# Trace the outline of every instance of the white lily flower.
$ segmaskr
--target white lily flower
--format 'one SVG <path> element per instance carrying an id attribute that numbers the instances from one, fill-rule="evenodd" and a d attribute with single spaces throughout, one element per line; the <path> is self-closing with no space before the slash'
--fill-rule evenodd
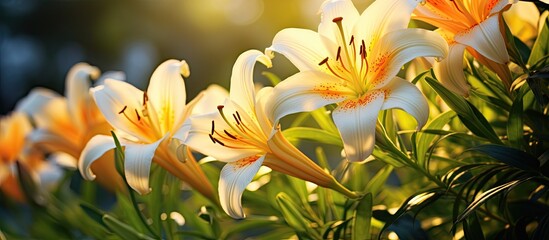
<path id="1" fill-rule="evenodd" d="M 29 95 L 22 100 L 18 106 L 21 110 L 32 116 L 37 128 L 30 134 L 29 139 L 36 146 L 51 152 L 63 152 L 71 156 L 74 161 L 73 165 L 77 166 L 77 160 L 89 139 L 97 134 L 109 134 L 111 129 L 94 102 L 90 92 L 92 80 L 98 82 L 106 78 L 115 78 L 119 80 L 124 80 L 124 75 L 119 72 L 108 72 L 102 75 L 98 68 L 85 63 L 78 63 L 71 68 L 67 74 L 65 86 L 65 98 L 48 89 L 40 88 L 33 89 Z M 109 190 L 125 189 L 122 179 L 116 171 L 112 153 L 99 159 L 91 168 L 98 172 L 98 182 Z"/>
<path id="2" fill-rule="evenodd" d="M 244 218 L 245 214 L 242 208 L 241 199 L 244 190 L 263 165 L 280 172 L 336 190 L 350 197 L 356 197 L 356 195 L 345 188 L 332 177 L 287 141 L 279 130 L 274 131 L 273 123 L 266 113 L 265 107 L 270 99 L 273 89 L 269 87 L 262 88 L 256 95 L 253 82 L 253 71 L 256 61 L 260 62 L 268 67 L 272 67 L 270 58 L 257 50 L 250 50 L 241 54 L 234 64 L 231 80 L 230 96 L 223 105 L 218 106 L 218 110 L 211 113 L 191 117 L 185 124 L 184 129 L 188 129 L 188 136 L 184 142 L 188 146 L 206 155 L 227 163 L 222 169 L 219 182 L 219 195 L 221 206 L 230 217 L 237 218 Z"/>
<path id="3" fill-rule="evenodd" d="M 510 73 L 506 65 L 509 61 L 509 56 L 507 51 L 503 34 L 500 29 L 501 13 L 518 0 L 484 0 L 480 1 L 464 0 L 456 0 L 452 1 L 440 0 L 425 0 L 425 4 L 421 4 L 414 12 L 413 18 L 429 23 L 439 28 L 441 34 L 448 40 L 450 47 L 448 58 L 434 65 L 435 74 L 444 86 L 453 91 L 464 96 L 468 96 L 469 92 L 469 88 L 463 70 L 463 55 L 466 49 L 469 52 L 483 64 L 489 67 L 500 76 L 507 87 L 511 85 Z"/>
<path id="4" fill-rule="evenodd" d="M 270 107 L 276 121 L 288 114 L 305 111 L 311 111 L 325 105 L 337 103 L 337 108 L 333 111 L 332 116 L 342 138 L 347 159 L 351 161 L 363 161 L 370 155 L 374 147 L 375 128 L 379 111 L 392 108 L 400 108 L 411 114 L 417 120 L 418 128 L 422 127 L 428 119 L 428 105 L 420 91 L 409 82 L 396 76 L 404 64 L 418 56 L 443 58 L 447 53 L 448 46 L 444 39 L 434 32 L 418 29 L 407 29 L 411 13 L 419 2 L 414 0 L 380 0 L 373 3 L 360 15 L 350 0 L 332 0 L 324 3 L 321 10 L 322 16 L 317 32 L 304 29 L 284 29 L 275 36 L 272 46 L 267 49 L 267 53 L 278 52 L 287 57 L 300 71 L 277 85 L 274 90 L 275 101 Z"/>
<path id="5" fill-rule="evenodd" d="M 120 141 L 121 145 L 125 147 L 125 174 L 128 184 L 140 194 L 145 194 L 151 191 L 149 184 L 149 176 L 151 164 L 153 160 L 159 165 L 213 201 L 217 201 L 211 185 L 196 161 L 192 159 L 183 160 L 178 158 L 178 152 L 180 143 L 185 133 L 179 130 L 199 100 L 203 100 L 204 95 L 215 95 L 219 93 L 202 93 L 186 105 L 186 92 L 183 76 L 189 76 L 188 64 L 184 61 L 168 60 L 158 66 L 152 75 L 148 89 L 144 92 L 125 82 L 106 79 L 103 85 L 96 87 L 91 90 L 97 106 L 108 122 L 114 129 Z M 84 179 L 93 180 L 95 175 L 90 168 L 91 164 L 106 152 L 115 147 L 113 139 L 110 135 L 95 135 L 87 144 L 79 160 L 79 169 Z M 208 92 L 219 90 L 211 88 Z"/>
<path id="6" fill-rule="evenodd" d="M 0 190 L 9 197 L 17 201 L 24 202 L 25 198 L 17 175 L 18 173 L 16 164 L 19 163 L 19 167 L 23 167 L 26 172 L 30 175 L 41 191 L 47 191 L 56 185 L 61 176 L 62 171 L 59 165 L 45 158 L 45 154 L 37 148 L 28 144 L 26 139 L 33 129 L 31 123 L 25 113 L 22 109 L 18 109 L 9 115 L 0 117 Z M 39 192 L 32 194 L 41 194 Z"/>

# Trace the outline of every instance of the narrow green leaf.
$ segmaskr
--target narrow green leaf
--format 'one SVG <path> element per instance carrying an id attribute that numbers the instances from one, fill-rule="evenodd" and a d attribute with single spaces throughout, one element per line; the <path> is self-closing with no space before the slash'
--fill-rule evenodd
<path id="1" fill-rule="evenodd" d="M 325 130 L 333 135 L 338 135 L 339 133 L 328 111 L 325 107 L 322 107 L 318 109 L 311 112 L 311 115 L 322 129 Z"/>
<path id="2" fill-rule="evenodd" d="M 290 128 L 283 131 L 283 135 L 290 141 L 298 139 L 302 139 L 311 140 L 320 143 L 328 144 L 338 146 L 342 146 L 342 140 L 338 134 L 334 134 L 326 130 L 307 127 L 293 127 L 295 128 Z"/>
<path id="3" fill-rule="evenodd" d="M 537 171 L 539 167 L 538 159 L 526 152 L 513 148 L 501 145 L 490 144 L 486 144 L 482 145 L 468 149 L 468 151 L 475 151 L 483 153 L 501 162 L 517 168 L 529 171 Z"/>
<path id="4" fill-rule="evenodd" d="M 397 221 L 401 217 L 406 213 L 412 211 L 418 212 L 425 207 L 431 203 L 432 203 L 445 194 L 445 190 L 433 189 L 413 195 L 408 198 L 404 202 L 397 211 L 397 212 L 390 217 L 380 231 L 379 236 L 391 225 Z"/>
<path id="5" fill-rule="evenodd" d="M 357 207 L 354 213 L 352 240 L 367 239 L 371 238 L 370 232 L 370 228 L 372 215 L 372 194 L 368 193 L 360 199 Z"/>
<path id="6" fill-rule="evenodd" d="M 544 23 L 532 48 L 531 55 L 530 53 L 530 58 L 528 60 L 528 65 L 536 67 L 535 66 L 535 65 L 542 66 L 547 65 L 547 63 L 540 63 L 540 60 L 549 54 L 549 18 L 546 18 Z"/>
<path id="7" fill-rule="evenodd" d="M 523 117 L 523 98 L 524 94 L 526 94 L 528 87 L 527 85 L 523 85 L 520 90 L 513 103 L 509 112 L 509 116 L 507 124 L 507 133 L 509 142 L 512 146 L 518 149 L 524 149 L 525 144 L 524 142 Z"/>
<path id="8" fill-rule="evenodd" d="M 138 232 L 130 226 L 111 216 L 112 215 L 105 214 L 102 218 L 103 221 L 106 226 L 112 231 L 124 239 L 141 239 L 151 240 L 155 239 L 139 232 Z"/>
<path id="9" fill-rule="evenodd" d="M 364 192 L 368 192 L 369 194 L 376 195 L 385 184 L 385 183 L 387 179 L 390 175 L 394 168 L 392 165 L 386 165 L 375 174 L 368 182 L 365 188 Z"/>
<path id="10" fill-rule="evenodd" d="M 511 181 L 490 189 L 484 192 L 480 195 L 471 203 L 467 206 L 463 212 L 459 215 L 455 221 L 455 224 L 460 222 L 470 215 L 473 211 L 489 199 L 500 193 L 505 190 L 507 190 L 524 182 L 528 180 L 530 178 L 525 178 L 527 179 L 515 180 Z"/>
<path id="11" fill-rule="evenodd" d="M 104 226 L 105 227 L 107 227 L 104 223 L 102 218 L 105 213 L 94 206 L 90 204 L 86 203 L 81 203 L 80 206 L 83 210 L 86 215 L 96 222 Z"/>
<path id="12" fill-rule="evenodd" d="M 309 234 L 313 235 L 317 238 L 321 237 L 310 227 L 310 223 L 301 212 L 298 206 L 288 195 L 281 191 L 276 197 L 276 201 L 285 220 L 287 224 L 291 227 L 299 234 Z"/>
<path id="13" fill-rule="evenodd" d="M 436 135 L 426 133 L 418 132 L 416 135 L 416 139 L 417 145 L 414 152 L 418 165 L 422 167 L 426 167 L 425 164 L 425 156 L 430 145 L 434 139 L 435 139 Z M 448 111 L 439 115 L 431 121 L 424 127 L 424 131 L 427 130 L 439 130 L 443 128 L 447 123 L 457 115 L 454 111 Z"/>
<path id="14" fill-rule="evenodd" d="M 281 80 L 276 74 L 275 74 L 271 72 L 267 71 L 263 71 L 262 74 L 263 76 L 267 77 L 269 81 L 270 81 L 273 86 L 275 86 L 282 81 Z"/>
<path id="15" fill-rule="evenodd" d="M 425 77 L 426 81 L 439 95 L 448 105 L 448 106 L 458 114 L 458 116 L 465 126 L 475 134 L 481 137 L 483 137 L 489 140 L 493 143 L 502 144 L 501 140 L 499 138 L 493 129 L 490 124 L 479 110 L 464 98 L 461 96 L 457 95 L 444 87 L 436 80 L 429 77 Z"/>
<path id="16" fill-rule="evenodd" d="M 520 40 L 514 36 L 513 35 L 505 21 L 503 21 L 503 26 L 505 30 L 506 40 L 507 38 L 506 44 L 509 54 L 512 60 L 520 66 L 524 68 L 525 68 L 525 64 L 522 56 L 517 47 L 517 42 L 520 42 Z"/>
<path id="17" fill-rule="evenodd" d="M 474 213 L 469 216 L 470 221 L 466 221 L 466 219 L 463 223 L 463 229 L 465 237 L 465 239 L 485 240 L 482 230 L 478 217 L 475 213 Z"/>
<path id="18" fill-rule="evenodd" d="M 261 228 L 270 228 L 273 230 L 275 229 L 272 227 L 280 226 L 280 223 L 276 221 L 271 220 L 255 219 L 248 219 L 245 221 L 241 221 L 228 227 L 221 229 L 223 230 L 219 238 L 222 239 L 230 239 L 232 236 L 242 232 L 253 231 L 254 229 Z"/>
<path id="19" fill-rule="evenodd" d="M 376 159 L 384 162 L 396 168 L 402 167 L 406 165 L 406 162 L 404 162 L 398 158 L 395 157 L 391 154 L 387 152 L 382 151 L 379 147 L 376 146 L 372 154 L 375 158 Z"/>

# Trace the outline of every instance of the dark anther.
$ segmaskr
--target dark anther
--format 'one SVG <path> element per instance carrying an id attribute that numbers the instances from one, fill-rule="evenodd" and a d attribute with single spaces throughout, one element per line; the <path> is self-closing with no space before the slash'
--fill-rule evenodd
<path id="1" fill-rule="evenodd" d="M 341 46 L 339 46 L 337 51 L 336 60 L 336 61 L 340 61 L 338 60 L 342 57 L 340 55 L 341 53 Z"/>
<path id="2" fill-rule="evenodd" d="M 237 110 L 236 113 L 236 114 L 240 122 L 242 122 L 241 118 Z"/>
<path id="3" fill-rule="evenodd" d="M 119 112 L 117 113 L 120 114 L 124 113 L 124 112 L 127 108 L 127 106 L 124 106 L 122 110 Z"/>
<path id="4" fill-rule="evenodd" d="M 354 36 L 352 35 L 350 40 L 349 45 L 352 45 L 354 42 Z"/>
<path id="5" fill-rule="evenodd" d="M 135 108 L 134 110 L 137 117 L 137 119 L 139 122 L 141 118 L 137 110 Z"/>
<path id="6" fill-rule="evenodd" d="M 215 139 L 210 133 L 209 136 L 210 138 L 214 144 L 216 143 Z"/>
<path id="7" fill-rule="evenodd" d="M 148 96 L 146 90 L 143 94 L 143 104 L 145 105 L 148 100 Z"/>
<path id="8" fill-rule="evenodd" d="M 218 105 L 217 108 L 218 110 L 222 110 L 224 107 L 224 105 Z"/>
<path id="9" fill-rule="evenodd" d="M 327 57 L 321 61 L 318 65 L 320 66 L 324 64 L 328 61 L 329 58 Z"/>
<path id="10" fill-rule="evenodd" d="M 214 133 L 215 126 L 214 121 L 215 120 L 212 120 L 211 125 L 211 134 L 209 135 L 213 135 Z"/>
<path id="11" fill-rule="evenodd" d="M 229 131 L 224 130 L 225 134 L 233 139 L 237 140 L 237 138 L 233 135 L 228 132 Z"/>
<path id="12" fill-rule="evenodd" d="M 232 115 L 235 120 L 238 126 L 239 125 L 241 124 L 239 120 L 235 114 L 232 114 Z"/>
<path id="13" fill-rule="evenodd" d="M 334 23 L 342 21 L 343 17 L 337 17 L 332 20 Z"/>

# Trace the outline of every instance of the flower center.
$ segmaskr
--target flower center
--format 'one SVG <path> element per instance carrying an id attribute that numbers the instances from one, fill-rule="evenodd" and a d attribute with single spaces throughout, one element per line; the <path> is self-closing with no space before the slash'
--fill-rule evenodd
<path id="1" fill-rule="evenodd" d="M 236 149 L 267 149 L 266 140 L 260 137 L 261 135 L 260 133 L 256 133 L 249 125 L 244 122 L 239 112 L 235 111 L 232 115 L 232 120 L 226 117 L 223 110 L 224 106 L 219 104 L 218 110 L 223 119 L 229 127 L 229 129 L 224 129 L 222 130 L 216 129 L 215 120 L 212 120 L 211 125 L 211 131 L 209 135 L 210 138 L 214 144 L 219 144 L 225 147 Z"/>
<path id="2" fill-rule="evenodd" d="M 333 22 L 338 26 L 340 36 L 339 45 L 336 52 L 335 59 L 327 57 L 320 62 L 319 66 L 324 67 L 324 70 L 343 80 L 347 86 L 351 88 L 356 94 L 358 96 L 362 95 L 367 92 L 369 87 L 366 80 L 366 77 L 369 70 L 369 64 L 367 58 L 367 52 L 364 40 L 363 39 L 358 46 L 353 35 L 350 38 L 347 42 L 342 24 L 343 18 L 341 17 L 333 18 Z"/>
<path id="3" fill-rule="evenodd" d="M 140 135 L 155 140 L 163 136 L 159 130 L 155 127 L 151 117 L 148 110 L 148 97 L 145 91 L 143 97 L 143 104 L 141 109 L 133 109 L 133 112 L 129 110 L 127 105 L 122 108 L 118 113 L 122 115 L 134 126 L 138 129 Z"/>

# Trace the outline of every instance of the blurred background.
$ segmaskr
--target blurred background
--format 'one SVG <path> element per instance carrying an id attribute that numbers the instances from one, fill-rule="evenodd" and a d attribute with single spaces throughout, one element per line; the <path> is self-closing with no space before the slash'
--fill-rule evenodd
<path id="1" fill-rule="evenodd" d="M 317 13 L 323 0 L 210 0 L 190 1 L 162 0 L 111 1 L 105 0 L 0 0 L 0 114 L 4 115 L 13 109 L 17 101 L 26 95 L 34 87 L 46 87 L 63 94 L 66 72 L 75 64 L 83 61 L 100 68 L 103 72 L 113 70 L 125 72 L 128 81 L 141 89 L 145 89 L 153 70 L 163 61 L 171 58 L 187 60 L 191 69 L 191 76 L 186 80 L 188 100 L 213 82 L 228 88 L 232 65 L 240 53 L 251 48 L 262 50 L 269 46 L 275 34 L 282 29 L 289 27 L 306 28 L 316 30 L 320 17 Z M 297 70 L 280 55 L 273 60 L 276 67 L 272 70 L 282 77 L 288 76 Z M 361 12 L 366 6 L 368 1 L 354 1 Z"/>

